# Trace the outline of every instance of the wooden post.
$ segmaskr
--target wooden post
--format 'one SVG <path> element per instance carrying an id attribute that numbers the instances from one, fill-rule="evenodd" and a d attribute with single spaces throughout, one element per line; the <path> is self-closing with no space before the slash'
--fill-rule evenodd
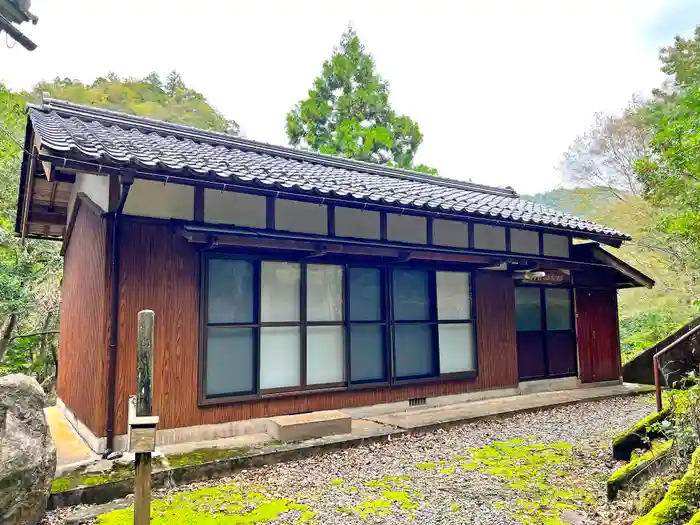
<path id="1" fill-rule="evenodd" d="M 154 312 L 150 310 L 143 310 L 138 313 L 138 339 L 137 372 L 136 416 L 152 416 L 152 380 L 153 358 Z M 135 486 L 134 525 L 146 525 L 150 523 L 151 477 L 151 452 L 135 452 Z"/>
<path id="2" fill-rule="evenodd" d="M 151 310 L 144 310 L 139 312 L 138 316 L 137 369 L 137 385 L 136 416 L 152 416 L 152 380 L 153 358 L 154 318 L 154 312 Z"/>

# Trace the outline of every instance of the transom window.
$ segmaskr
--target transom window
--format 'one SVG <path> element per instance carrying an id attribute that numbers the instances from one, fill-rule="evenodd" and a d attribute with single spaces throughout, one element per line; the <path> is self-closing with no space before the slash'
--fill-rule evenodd
<path id="1" fill-rule="evenodd" d="M 204 261 L 202 360 L 203 395 L 205 399 L 235 398 L 280 392 L 393 384 L 404 381 L 446 377 L 475 377 L 477 367 L 470 273 L 395 267 L 374 267 L 205 256 Z"/>

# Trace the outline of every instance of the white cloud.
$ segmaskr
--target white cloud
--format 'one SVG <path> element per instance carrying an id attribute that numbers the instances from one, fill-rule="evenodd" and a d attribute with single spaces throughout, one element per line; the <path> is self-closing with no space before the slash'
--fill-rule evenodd
<path id="1" fill-rule="evenodd" d="M 416 160 L 437 167 L 442 175 L 490 184 L 510 185 L 524 193 L 552 188 L 559 180 L 554 167 L 571 140 L 589 125 L 594 111 L 615 111 L 623 107 L 633 92 L 649 90 L 660 82 L 656 49 L 645 40 L 646 29 L 669 2 L 658 0 L 591 0 L 577 3 L 554 0 L 433 1 L 248 1 L 122 0 L 118 2 L 35 0 L 31 10 L 41 18 L 37 27 L 21 26 L 40 45 L 35 52 L 0 47 L 0 80 L 15 88 L 26 88 L 42 78 L 69 77 L 89 81 L 112 70 L 122 76 L 143 76 L 154 69 L 163 74 L 176 67 L 186 82 L 205 94 L 216 107 L 241 124 L 248 138 L 284 144 L 285 113 L 302 97 L 351 20 L 368 50 L 375 56 L 379 72 L 391 82 L 394 107 L 418 121 L 426 137 Z"/>

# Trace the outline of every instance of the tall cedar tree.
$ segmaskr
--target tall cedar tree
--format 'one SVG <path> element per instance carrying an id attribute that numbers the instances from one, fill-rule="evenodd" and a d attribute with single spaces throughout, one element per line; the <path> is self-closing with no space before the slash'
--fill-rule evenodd
<path id="1" fill-rule="evenodd" d="M 322 74 L 315 79 L 306 99 L 299 101 L 286 117 L 286 129 L 290 144 L 312 149 L 321 153 L 336 155 L 359 160 L 435 173 L 435 170 L 422 165 L 414 167 L 413 159 L 423 138 L 417 123 L 407 116 L 396 114 L 389 104 L 389 83 L 376 73 L 374 59 L 365 50 L 354 30 L 350 27 L 342 36 L 340 47 L 335 48 L 332 57 L 324 62 Z"/>

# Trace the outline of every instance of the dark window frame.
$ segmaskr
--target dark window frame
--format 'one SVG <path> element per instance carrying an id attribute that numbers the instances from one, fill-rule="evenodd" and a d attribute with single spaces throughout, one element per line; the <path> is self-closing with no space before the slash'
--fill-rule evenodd
<path id="1" fill-rule="evenodd" d="M 476 316 L 474 271 L 458 270 L 431 265 L 425 266 L 387 264 L 350 263 L 331 260 L 306 260 L 301 256 L 266 254 L 245 254 L 222 251 L 201 252 L 199 268 L 198 405 L 205 406 L 258 400 L 278 397 L 397 386 L 420 383 L 436 383 L 454 380 L 472 380 L 478 377 L 478 340 Z M 433 325 L 433 354 L 435 375 L 413 378 L 395 379 L 394 327 L 392 290 L 393 270 L 396 266 L 429 271 L 432 318 L 425 322 Z M 209 326 L 253 328 L 253 359 L 255 392 L 241 394 L 232 393 L 206 396 L 207 330 Z M 249 260 L 254 266 L 254 286 L 253 291 L 254 323 L 207 323 L 209 261 L 214 259 L 226 259 Z M 260 390 L 261 353 L 261 329 L 267 327 L 278 327 L 298 325 L 300 334 L 300 386 Z M 298 263 L 300 267 L 300 320 L 291 322 L 261 322 L 261 267 L 263 261 Z M 340 383 L 307 384 L 307 330 L 308 326 L 342 326 L 345 381 Z M 343 321 L 307 321 L 307 269 L 309 264 L 329 265 L 342 267 Z M 385 377 L 380 381 L 352 382 L 350 363 L 351 324 L 377 324 L 383 326 Z M 354 267 L 379 269 L 381 273 L 382 321 L 352 321 L 349 317 L 349 270 Z M 440 374 L 438 324 L 461 324 L 472 323 L 473 342 L 475 353 L 475 370 L 471 371 Z M 439 320 L 437 314 L 437 293 L 436 276 L 438 271 L 456 271 L 469 274 L 469 290 L 470 320 Z"/>
<path id="2" fill-rule="evenodd" d="M 540 307 L 540 330 L 525 330 L 528 332 L 536 332 L 541 334 L 543 345 L 543 353 L 545 374 L 543 376 L 529 377 L 520 381 L 527 381 L 545 379 L 551 379 L 578 376 L 578 345 L 576 334 L 574 294 L 574 287 L 569 283 L 562 285 L 534 284 L 527 283 L 516 283 L 516 293 L 518 288 L 539 289 Z M 575 362 L 574 371 L 570 373 L 550 375 L 549 370 L 549 340 L 547 336 L 548 333 L 565 333 L 573 335 L 574 352 L 576 357 Z M 570 310 L 570 328 L 567 330 L 549 330 L 547 324 L 547 311 L 546 290 L 550 289 L 568 290 Z M 516 333 L 519 331 L 516 327 Z"/>

